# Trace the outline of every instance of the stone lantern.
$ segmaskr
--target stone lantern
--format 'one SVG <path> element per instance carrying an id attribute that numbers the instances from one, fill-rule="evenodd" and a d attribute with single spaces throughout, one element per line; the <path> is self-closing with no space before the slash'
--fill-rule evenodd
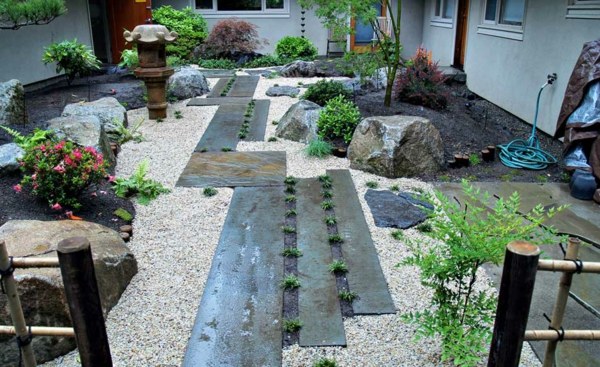
<path id="1" fill-rule="evenodd" d="M 124 32 L 124 38 L 129 42 L 137 45 L 137 49 L 139 61 L 139 67 L 134 70 L 135 75 L 144 81 L 147 89 L 148 97 L 147 107 L 149 112 L 149 118 L 153 120 L 166 117 L 167 102 L 166 99 L 166 81 L 174 72 L 173 68 L 167 67 L 166 62 L 166 44 L 177 40 L 177 32 L 170 32 L 164 25 L 146 24 L 136 26 L 133 30 Z"/>

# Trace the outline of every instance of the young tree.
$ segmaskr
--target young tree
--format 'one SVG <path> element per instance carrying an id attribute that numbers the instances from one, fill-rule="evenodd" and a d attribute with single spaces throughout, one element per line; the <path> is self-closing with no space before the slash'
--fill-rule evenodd
<path id="1" fill-rule="evenodd" d="M 0 0 L 0 29 L 7 29 L 16 30 L 24 26 L 48 24 L 57 17 L 64 14 L 67 11 L 64 0 Z"/>
<path id="2" fill-rule="evenodd" d="M 371 23 L 376 37 L 376 44 L 387 72 L 386 89 L 384 104 L 389 107 L 391 103 L 394 79 L 402 61 L 401 56 L 402 47 L 400 43 L 402 2 L 398 0 L 396 9 L 392 5 L 392 0 L 298 0 L 305 9 L 315 7 L 315 13 L 323 21 L 324 25 L 332 30 L 336 36 L 350 34 L 354 31 L 350 24 L 349 20 L 354 18 L 358 21 Z M 382 23 L 378 21 L 374 6 L 376 3 L 388 9 L 389 31 L 387 27 L 387 22 Z"/>

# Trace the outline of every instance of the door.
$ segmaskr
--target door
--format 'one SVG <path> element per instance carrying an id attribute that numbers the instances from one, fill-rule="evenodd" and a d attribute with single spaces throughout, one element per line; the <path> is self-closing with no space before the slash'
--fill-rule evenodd
<path id="1" fill-rule="evenodd" d="M 109 28 L 110 36 L 112 62 L 115 64 L 119 62 L 123 50 L 131 48 L 131 45 L 127 45 L 123 35 L 124 30 L 131 30 L 138 25 L 151 22 L 151 0 L 107 0 Z"/>
<path id="2" fill-rule="evenodd" d="M 369 52 L 372 50 L 374 31 L 372 25 L 369 23 L 362 22 L 361 20 L 352 19 L 351 24 L 355 32 L 351 36 L 350 49 L 357 52 Z M 377 16 L 386 16 L 386 11 L 385 6 L 382 6 L 382 2 L 377 2 L 374 6 Z"/>
<path id="3" fill-rule="evenodd" d="M 453 66 L 463 71 L 466 49 L 467 34 L 468 22 L 469 0 L 458 0 L 458 10 L 457 23 L 455 44 Z"/>

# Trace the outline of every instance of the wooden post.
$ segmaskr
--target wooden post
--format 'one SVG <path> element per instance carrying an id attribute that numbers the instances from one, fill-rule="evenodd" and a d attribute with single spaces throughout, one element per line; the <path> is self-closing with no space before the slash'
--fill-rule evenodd
<path id="1" fill-rule="evenodd" d="M 83 237 L 72 237 L 59 242 L 57 250 L 66 295 L 74 328 L 82 366 L 87 367 L 103 367 L 112 366 L 112 362 L 98 290 L 90 245 L 89 241 Z"/>
<path id="2" fill-rule="evenodd" d="M 493 334 L 488 363 L 488 367 L 518 367 L 521 351 L 531 303 L 540 251 L 538 247 L 524 241 L 513 241 L 507 246 L 501 282 L 500 291 Z"/>
<path id="3" fill-rule="evenodd" d="M 573 273 L 571 272 L 564 272 L 561 276 L 556 302 L 553 311 L 549 327 L 555 330 L 559 330 L 562 326 L 566 306 L 572 281 Z M 543 367 L 553 367 L 558 340 L 552 340 L 547 342 L 543 364 Z M 568 241 L 568 245 L 564 259 L 567 260 L 577 260 L 579 251 L 580 241 L 579 239 L 571 237 Z"/>
<path id="4" fill-rule="evenodd" d="M 5 243 L 6 242 L 0 240 L 0 270 L 8 273 L 2 277 L 2 284 L 6 293 L 9 311 L 15 330 L 17 339 L 22 341 L 29 340 L 29 333 L 26 325 L 22 308 L 16 287 L 16 283 L 13 275 L 10 271 L 12 267 Z M 20 347 L 20 351 L 23 364 L 26 367 L 34 367 L 37 365 L 33 350 L 30 342 Z"/>

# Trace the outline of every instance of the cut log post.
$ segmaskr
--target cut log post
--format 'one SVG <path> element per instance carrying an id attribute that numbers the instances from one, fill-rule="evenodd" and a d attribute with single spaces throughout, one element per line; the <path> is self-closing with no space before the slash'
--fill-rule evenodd
<path id="1" fill-rule="evenodd" d="M 469 165 L 469 159 L 467 155 L 461 154 L 456 154 L 455 153 L 454 158 L 456 162 L 456 167 L 460 168 L 461 167 L 468 167 Z"/>
<path id="2" fill-rule="evenodd" d="M 513 241 L 507 246 L 500 288 L 499 297 L 493 334 L 488 363 L 488 367 L 518 367 L 532 298 L 540 251 L 538 247 L 525 241 Z"/>
<path id="3" fill-rule="evenodd" d="M 489 145 L 485 148 L 490 152 L 492 161 L 495 159 L 496 146 L 492 145 Z"/>
<path id="4" fill-rule="evenodd" d="M 560 330 L 562 326 L 566 306 L 569 295 L 573 274 L 572 272 L 564 272 L 561 276 L 556 302 L 554 306 L 549 329 Z M 553 367 L 558 340 L 550 340 L 547 344 L 543 363 L 543 367 Z M 568 241 L 568 246 L 564 260 L 577 260 L 579 251 L 580 241 L 579 239 L 571 237 Z"/>
<path id="5" fill-rule="evenodd" d="M 481 154 L 483 161 L 488 162 L 490 162 L 494 160 L 493 154 L 488 148 L 481 150 Z"/>
<path id="6" fill-rule="evenodd" d="M 90 243 L 85 237 L 72 237 L 59 242 L 57 249 L 65 291 L 75 332 L 82 366 L 87 367 L 112 366 L 112 362 L 95 274 Z"/>

